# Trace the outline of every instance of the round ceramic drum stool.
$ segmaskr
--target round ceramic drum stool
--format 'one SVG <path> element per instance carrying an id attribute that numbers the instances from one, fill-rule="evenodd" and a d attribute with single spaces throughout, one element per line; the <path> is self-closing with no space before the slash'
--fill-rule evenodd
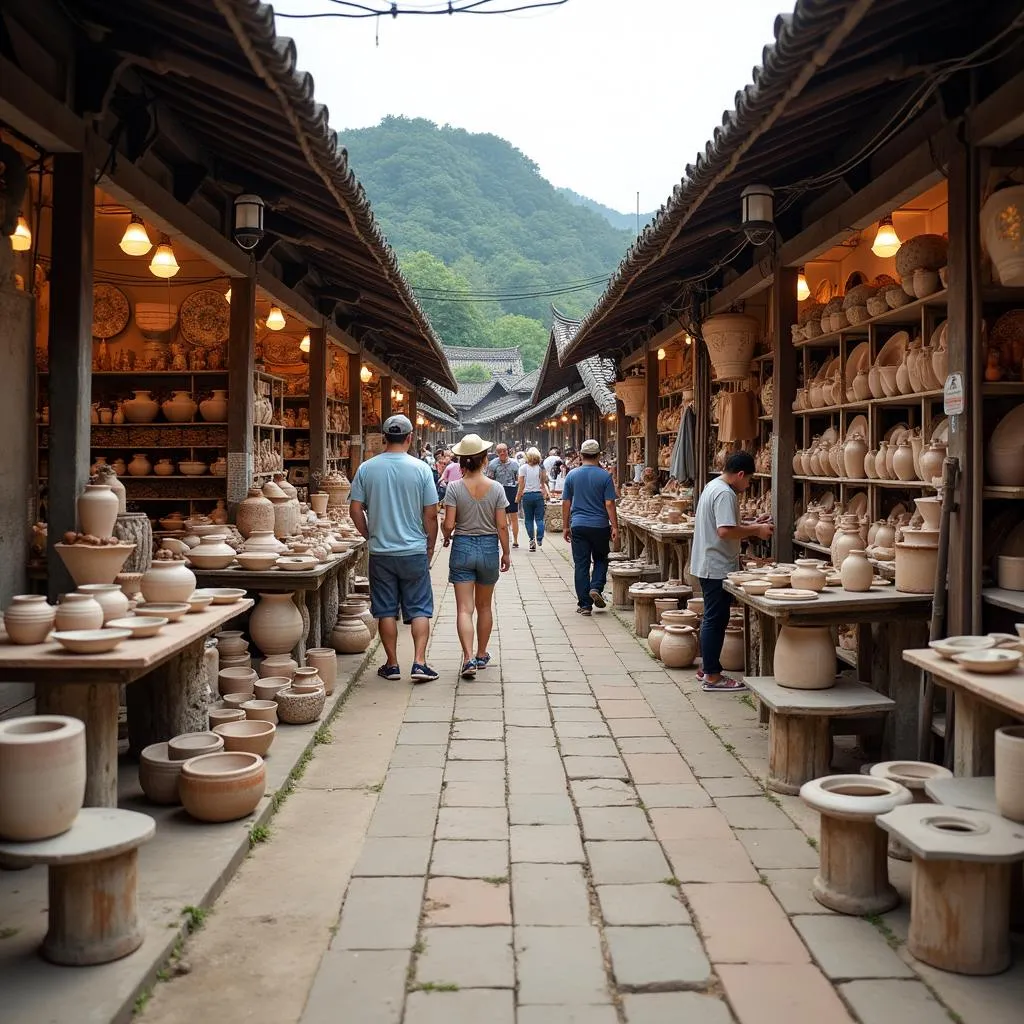
<path id="1" fill-rule="evenodd" d="M 878 824 L 905 845 L 912 853 L 911 916 L 907 947 L 912 956 L 936 968 L 968 975 L 991 975 L 1005 970 L 1011 963 L 1009 928 L 1011 875 L 1014 863 L 1024 859 L 1024 828 L 1006 819 L 989 813 L 929 804 L 901 806 L 879 818 Z"/>
<path id="2" fill-rule="evenodd" d="M 858 916 L 883 913 L 898 905 L 899 895 L 889 882 L 886 852 L 886 835 L 876 824 L 876 817 L 912 801 L 910 790 L 895 782 L 856 775 L 834 775 L 807 782 L 800 789 L 801 799 L 820 814 L 819 872 L 813 883 L 813 895 L 818 902 L 837 912 Z"/>
<path id="3" fill-rule="evenodd" d="M 18 865 L 47 864 L 49 869 L 48 931 L 41 947 L 42 956 L 53 963 L 74 966 L 93 965 L 111 962 L 132 953 L 142 944 L 145 930 L 137 911 L 137 848 L 155 835 L 155 821 L 147 815 L 114 808 L 83 808 L 68 831 L 53 838 L 34 842 L 0 842 L 0 855 Z"/>
<path id="4" fill-rule="evenodd" d="M 891 761 L 874 764 L 867 773 L 874 778 L 884 778 L 901 784 L 910 791 L 915 803 L 931 803 L 930 799 L 925 790 L 926 782 L 939 778 L 952 778 L 952 772 L 944 767 L 927 762 L 913 761 Z M 887 854 L 892 858 L 904 861 L 911 861 L 910 852 L 895 839 L 890 836 Z"/>
<path id="5" fill-rule="evenodd" d="M 613 591 L 613 604 L 617 609 L 626 610 L 632 607 L 632 600 L 629 595 L 629 588 L 640 581 L 653 582 L 660 580 L 660 569 L 656 566 L 651 564 L 630 562 L 613 565 L 609 568 L 609 575 L 612 581 Z"/>

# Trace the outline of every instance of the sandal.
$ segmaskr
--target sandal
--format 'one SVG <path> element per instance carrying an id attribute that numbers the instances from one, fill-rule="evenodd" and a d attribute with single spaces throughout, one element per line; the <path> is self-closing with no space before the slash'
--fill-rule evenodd
<path id="1" fill-rule="evenodd" d="M 469 660 L 464 663 L 461 673 L 461 678 L 466 679 L 475 678 L 477 671 L 477 664 L 475 658 Z"/>
<path id="2" fill-rule="evenodd" d="M 704 692 L 736 692 L 745 691 L 747 688 L 744 682 L 723 675 L 716 681 L 711 681 L 705 676 L 701 682 L 701 687 Z"/>

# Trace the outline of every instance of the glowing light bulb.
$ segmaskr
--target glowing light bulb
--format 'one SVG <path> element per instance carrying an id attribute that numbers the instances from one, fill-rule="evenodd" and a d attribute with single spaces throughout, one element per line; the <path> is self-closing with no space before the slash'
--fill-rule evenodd
<path id="1" fill-rule="evenodd" d="M 170 241 L 165 235 L 155 251 L 149 267 L 151 273 L 160 278 L 168 279 L 176 275 L 180 270 Z"/>
<path id="2" fill-rule="evenodd" d="M 153 246 L 152 242 L 141 219 L 133 214 L 119 244 L 120 249 L 128 255 L 137 256 L 143 256 L 149 253 Z"/>
<path id="3" fill-rule="evenodd" d="M 807 279 L 803 270 L 801 269 L 798 275 L 797 282 L 797 295 L 798 301 L 805 301 L 811 294 Z"/>
<path id="4" fill-rule="evenodd" d="M 372 380 L 373 374 L 369 367 L 362 365 L 360 372 L 360 378 L 363 384 L 367 384 Z"/>
<path id="5" fill-rule="evenodd" d="M 880 221 L 871 249 L 873 254 L 882 258 L 894 256 L 898 251 L 902 243 L 894 228 L 891 215 L 885 215 Z"/>
<path id="6" fill-rule="evenodd" d="M 300 342 L 299 346 L 300 352 L 307 353 L 310 351 L 311 341 L 309 333 L 307 332 Z"/>
<path id="7" fill-rule="evenodd" d="M 666 357 L 667 354 L 664 348 L 659 348 L 657 353 L 657 357 L 659 361 L 663 361 Z"/>
<path id="8" fill-rule="evenodd" d="M 273 305 L 270 309 L 266 321 L 267 328 L 274 331 L 281 331 L 286 325 L 286 320 L 280 307 Z"/>
<path id="9" fill-rule="evenodd" d="M 226 301 L 230 304 L 231 300 L 232 290 L 230 286 L 229 286 L 224 296 Z"/>
<path id="10" fill-rule="evenodd" d="M 12 250 L 21 252 L 30 250 L 32 245 L 32 234 L 25 216 L 19 216 L 17 222 L 14 232 L 10 237 Z"/>

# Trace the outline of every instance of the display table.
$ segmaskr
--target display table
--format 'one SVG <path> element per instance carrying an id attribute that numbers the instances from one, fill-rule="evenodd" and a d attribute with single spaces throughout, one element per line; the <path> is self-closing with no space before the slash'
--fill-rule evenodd
<path id="1" fill-rule="evenodd" d="M 61 714 L 81 719 L 86 725 L 87 765 L 85 807 L 117 807 L 117 749 L 119 686 L 136 683 L 128 688 L 129 730 L 134 748 L 166 740 L 179 733 L 206 729 L 204 650 L 206 638 L 254 605 L 251 599 L 243 599 L 227 605 L 211 605 L 206 611 L 186 614 L 179 622 L 167 624 L 156 637 L 126 640 L 108 654 L 74 655 L 52 640 L 36 645 L 14 645 L 4 638 L 0 642 L 0 681 L 34 682 L 38 714 Z"/>
<path id="2" fill-rule="evenodd" d="M 886 723 L 886 735 L 880 760 L 915 758 L 917 751 L 919 676 L 902 660 L 905 649 L 919 646 L 927 638 L 927 622 L 931 612 L 932 596 L 900 593 L 891 586 L 876 587 L 865 593 L 852 593 L 837 587 L 827 587 L 814 601 L 782 601 L 749 595 L 737 585 L 726 581 L 725 588 L 744 608 L 745 619 L 755 614 L 760 647 L 753 654 L 757 664 L 750 667 L 753 674 L 767 676 L 774 672 L 774 651 L 778 628 L 784 625 L 811 625 L 870 624 L 870 629 L 861 628 L 856 669 L 858 680 L 893 699 L 895 706 Z"/>
<path id="3" fill-rule="evenodd" d="M 994 771 L 994 732 L 997 727 L 1017 721 L 1024 721 L 1024 670 L 1019 668 L 1007 674 L 995 675 L 971 672 L 956 662 L 945 659 L 931 649 L 912 649 L 903 651 L 904 662 L 930 672 L 937 683 L 951 690 L 955 703 L 953 738 L 953 771 L 956 776 L 992 775 Z"/>
<path id="4" fill-rule="evenodd" d="M 647 561 L 658 565 L 663 579 L 684 579 L 688 568 L 693 528 L 688 525 L 674 525 L 627 515 L 619 515 L 620 532 L 623 536 L 623 549 L 630 558 L 646 557 Z"/>

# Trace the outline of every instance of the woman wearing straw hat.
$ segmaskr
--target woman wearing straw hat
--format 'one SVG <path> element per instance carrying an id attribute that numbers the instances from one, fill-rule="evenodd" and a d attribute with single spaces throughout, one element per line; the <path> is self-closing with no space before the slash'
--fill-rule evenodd
<path id="1" fill-rule="evenodd" d="M 493 625 L 492 605 L 493 589 L 500 573 L 509 570 L 510 556 L 506 508 L 508 501 L 502 485 L 487 478 L 483 472 L 492 443 L 470 433 L 452 448 L 462 470 L 462 478 L 450 482 L 444 495 L 444 517 L 442 528 L 446 546 L 452 544 L 449 567 L 449 581 L 454 585 L 457 607 L 457 630 L 463 650 L 462 678 L 472 678 L 491 661 L 487 648 Z M 473 615 L 476 611 L 475 646 Z"/>

